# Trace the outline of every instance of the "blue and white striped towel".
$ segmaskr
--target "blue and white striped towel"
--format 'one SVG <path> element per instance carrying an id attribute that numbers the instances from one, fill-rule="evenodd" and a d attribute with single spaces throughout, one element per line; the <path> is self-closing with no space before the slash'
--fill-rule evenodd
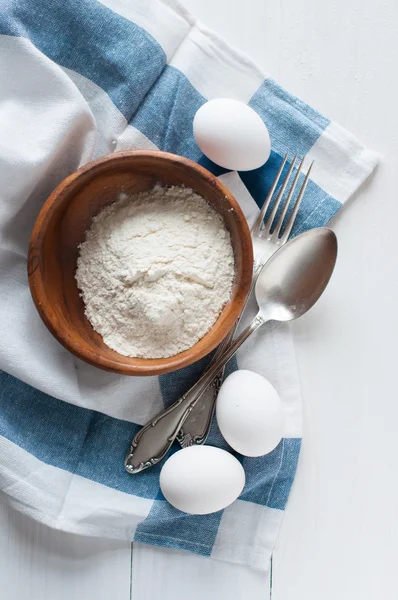
<path id="1" fill-rule="evenodd" d="M 36 216 L 47 195 L 63 177 L 91 159 L 105 153 L 132 148 L 159 148 L 189 157 L 211 168 L 195 143 L 192 132 L 193 114 L 208 98 L 233 97 L 248 103 L 263 117 L 271 134 L 273 153 L 265 167 L 249 173 L 221 175 L 241 203 L 249 219 L 254 216 L 286 151 L 316 158 L 316 166 L 296 224 L 296 233 L 326 223 L 372 171 L 376 161 L 350 134 L 286 92 L 251 63 L 203 27 L 173 0 L 3 0 L 0 18 L 0 369 L 0 489 L 13 506 L 48 525 L 76 533 L 123 538 L 175 548 L 266 569 L 295 473 L 301 438 L 301 404 L 292 343 L 288 327 L 268 327 L 237 355 L 238 365 L 266 375 L 282 395 L 286 414 L 285 438 L 271 454 L 262 458 L 242 458 L 248 481 L 241 498 L 226 510 L 207 516 L 191 516 L 178 512 L 166 503 L 158 487 L 159 466 L 133 478 L 123 470 L 123 459 L 132 436 L 148 418 L 179 396 L 197 376 L 205 362 L 173 374 L 154 378 L 129 378 L 102 372 L 75 359 L 53 339 L 40 320 L 31 302 L 26 273 L 26 257 L 29 236 Z M 208 443 L 223 446 L 222 439 L 214 426 Z"/>

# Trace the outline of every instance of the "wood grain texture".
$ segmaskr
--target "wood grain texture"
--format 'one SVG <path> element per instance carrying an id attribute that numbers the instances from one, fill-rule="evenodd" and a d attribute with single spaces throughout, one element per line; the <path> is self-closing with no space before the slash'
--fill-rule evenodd
<path id="1" fill-rule="evenodd" d="M 1 585 L 0 600 L 107 600 L 111 599 L 130 600 L 130 575 L 131 553 L 129 542 L 88 538 L 50 529 L 13 510 L 0 501 L 0 575 Z"/>
<path id="2" fill-rule="evenodd" d="M 253 254 L 250 232 L 240 207 L 230 192 L 207 170 L 190 160 L 168 153 L 157 151 L 126 151 L 105 156 L 83 167 L 65 179 L 49 197 L 42 207 L 31 237 L 28 259 L 28 277 L 33 300 L 46 326 L 61 343 L 76 356 L 97 367 L 125 375 L 156 375 L 173 371 L 193 363 L 206 355 L 220 343 L 234 324 L 242 309 L 250 287 L 253 264 Z M 230 300 L 225 306 L 215 324 L 208 333 L 191 348 L 172 357 L 160 359 L 141 359 L 122 356 L 105 345 L 100 335 L 96 333 L 84 314 L 84 307 L 75 278 L 79 244 L 84 241 L 86 232 L 89 228 L 93 217 L 103 208 L 116 200 L 120 191 L 130 195 L 152 189 L 157 182 L 166 185 L 184 185 L 191 188 L 207 200 L 222 217 L 231 237 L 235 260 L 235 276 Z"/>
<path id="3" fill-rule="evenodd" d="M 270 600 L 269 589 L 269 573 L 253 570 L 247 567 L 239 565 L 234 565 L 193 555 L 185 552 L 152 547 L 141 544 L 134 544 L 133 549 L 132 574 L 132 600 L 170 600 L 178 598 L 188 598 L 192 600 Z"/>

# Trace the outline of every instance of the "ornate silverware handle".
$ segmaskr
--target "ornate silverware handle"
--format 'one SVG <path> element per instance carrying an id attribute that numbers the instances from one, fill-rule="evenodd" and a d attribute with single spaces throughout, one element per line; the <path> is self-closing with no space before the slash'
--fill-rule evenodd
<path id="1" fill-rule="evenodd" d="M 216 402 L 219 390 L 223 381 L 224 377 L 226 363 L 215 376 L 208 386 L 202 393 L 200 403 L 197 403 L 188 414 L 177 436 L 177 440 L 183 448 L 192 445 L 199 445 L 204 443 L 208 436 L 211 426 L 215 410 Z M 237 323 L 219 346 L 208 369 L 210 369 L 218 358 L 224 353 L 229 346 L 235 334 L 238 323 Z"/>
<path id="2" fill-rule="evenodd" d="M 224 377 L 226 362 L 210 383 L 208 387 L 202 392 L 201 401 L 194 406 L 186 417 L 180 430 L 177 435 L 177 440 L 182 447 L 203 444 L 207 439 L 211 426 L 215 410 L 216 402 L 219 390 L 223 381 Z M 240 321 L 240 317 L 229 333 L 219 346 L 208 369 L 212 368 L 216 361 L 222 356 L 229 346 L 233 339 Z M 248 301 L 254 288 L 263 263 L 261 262 L 254 265 L 251 287 L 240 316 L 241 316 L 246 307 Z"/>
<path id="3" fill-rule="evenodd" d="M 158 463 L 165 455 L 170 448 L 186 418 L 201 397 L 203 393 L 221 369 L 230 359 L 247 338 L 266 321 L 259 313 L 251 323 L 213 364 L 190 390 L 169 408 L 159 414 L 138 432 L 134 438 L 125 461 L 125 468 L 130 473 L 137 473 Z"/>

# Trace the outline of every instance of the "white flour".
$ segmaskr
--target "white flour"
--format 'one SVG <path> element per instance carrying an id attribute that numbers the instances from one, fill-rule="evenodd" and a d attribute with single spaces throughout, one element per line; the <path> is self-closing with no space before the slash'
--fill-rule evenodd
<path id="1" fill-rule="evenodd" d="M 76 278 L 85 306 L 85 313 L 95 330 L 101 335 L 108 346 L 123 355 L 146 358 L 158 358 L 172 356 L 191 347 L 208 332 L 217 319 L 224 305 L 229 300 L 234 274 L 234 260 L 230 237 L 219 215 L 202 197 L 185 187 L 163 188 L 157 185 L 153 190 L 129 197 L 122 193 L 118 200 L 97 215 L 81 246 L 77 265 Z"/>

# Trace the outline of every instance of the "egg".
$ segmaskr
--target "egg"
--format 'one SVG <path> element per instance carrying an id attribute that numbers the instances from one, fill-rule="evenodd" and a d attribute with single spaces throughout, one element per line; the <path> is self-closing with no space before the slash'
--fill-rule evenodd
<path id="1" fill-rule="evenodd" d="M 270 453 L 279 443 L 283 435 L 284 419 L 282 403 L 277 392 L 267 379 L 258 374 L 248 370 L 238 370 L 227 377 L 218 394 L 216 409 L 217 422 L 222 435 L 231 447 L 244 456 L 255 457 Z"/>
<path id="2" fill-rule="evenodd" d="M 221 449 L 210 446 L 191 446 L 178 451 L 168 459 L 161 470 L 160 479 L 160 487 L 164 496 L 169 503 L 181 511 L 191 514 L 207 514 L 221 510 L 233 502 L 240 494 L 245 484 L 245 473 L 239 461 L 229 453 Z"/>
<path id="3" fill-rule="evenodd" d="M 230 170 L 244 171 L 256 169 L 264 164 L 270 156 L 271 144 L 268 129 L 258 114 L 250 106 L 234 99 L 218 98 L 205 103 L 197 112 L 194 118 L 193 129 L 196 142 L 203 153 L 216 164 Z"/>

